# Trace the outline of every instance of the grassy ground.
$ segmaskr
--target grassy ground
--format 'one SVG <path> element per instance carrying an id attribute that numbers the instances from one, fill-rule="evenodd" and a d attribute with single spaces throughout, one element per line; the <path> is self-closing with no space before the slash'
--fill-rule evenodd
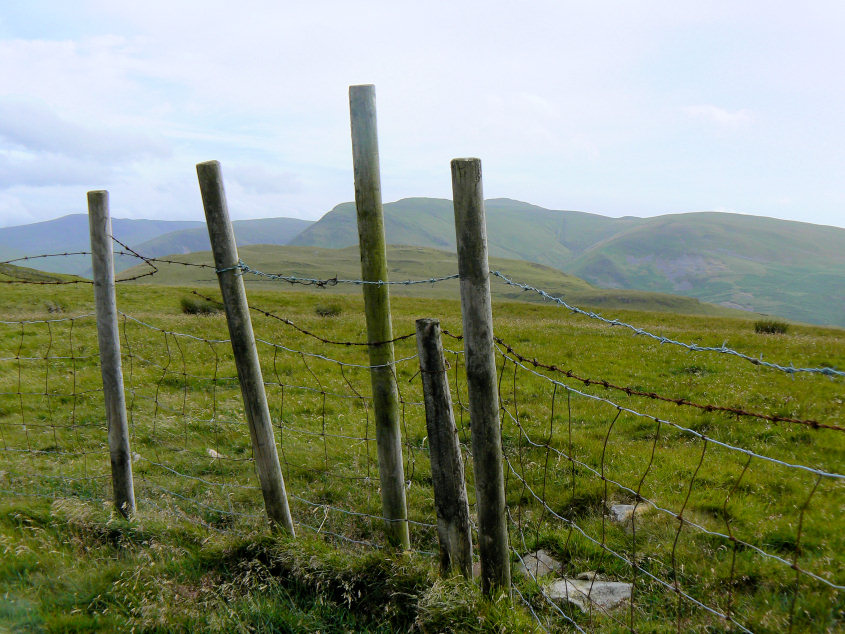
<path id="1" fill-rule="evenodd" d="M 274 319 L 254 314 L 255 329 L 299 541 L 266 534 L 234 369 L 222 315 L 185 315 L 181 304 L 189 289 L 125 284 L 119 288 L 118 306 L 130 316 L 120 322 L 139 514 L 131 524 L 109 512 L 108 462 L 93 317 L 46 323 L 0 325 L 0 490 L 0 548 L 0 629 L 66 631 L 96 629 L 258 631 L 473 631 L 527 631 L 534 620 L 521 602 L 483 601 L 475 587 L 458 580 L 436 581 L 437 548 L 424 419 L 415 359 L 398 362 L 413 554 L 384 552 L 379 510 L 378 476 L 367 371 L 310 355 L 365 365 L 362 348 L 324 344 Z M 648 577 L 652 575 L 756 631 L 784 631 L 793 611 L 795 631 L 835 631 L 843 625 L 843 594 L 801 573 L 753 549 L 758 548 L 836 584 L 843 584 L 843 487 L 839 482 L 776 464 L 720 446 L 716 440 L 790 463 L 842 473 L 845 443 L 841 432 L 704 412 L 559 378 L 585 394 L 568 391 L 498 356 L 513 559 L 541 545 L 558 556 L 569 576 L 593 569 L 613 579 L 637 582 L 633 609 L 587 614 L 564 604 L 561 611 L 586 629 L 613 631 L 631 624 L 642 631 L 726 629 L 724 623 Z M 551 306 L 503 301 L 494 304 L 495 332 L 525 356 L 639 390 L 842 425 L 844 392 L 842 379 L 776 373 L 724 355 L 688 352 L 612 329 Z M 749 320 L 615 311 L 614 315 L 679 340 L 733 348 L 788 365 L 845 367 L 845 330 L 792 325 L 786 335 L 758 335 Z M 260 288 L 250 291 L 250 302 L 329 339 L 362 341 L 366 335 L 359 296 Z M 3 290 L 2 320 L 59 319 L 91 310 L 89 286 L 11 287 Z M 461 331 L 459 305 L 448 298 L 394 298 L 394 334 L 411 333 L 415 318 L 434 315 L 451 332 Z M 610 523 L 602 510 L 609 503 L 634 501 L 629 488 L 686 520 L 656 509 L 636 519 L 635 532 Z M 543 598 L 540 585 L 520 578 L 517 587 L 548 629 L 567 631 L 567 620 Z M 447 353 L 461 438 L 469 438 L 460 354 Z M 414 355 L 414 339 L 397 343 L 398 360 Z M 706 441 L 653 418 L 667 419 L 712 439 Z M 590 396 L 604 397 L 649 417 L 636 416 Z M 471 456 L 467 456 L 470 502 L 474 502 Z M 637 561 L 637 573 L 607 549 Z M 446 348 L 459 352 L 461 342 L 445 339 Z M 738 543 L 706 532 L 733 533 Z"/>

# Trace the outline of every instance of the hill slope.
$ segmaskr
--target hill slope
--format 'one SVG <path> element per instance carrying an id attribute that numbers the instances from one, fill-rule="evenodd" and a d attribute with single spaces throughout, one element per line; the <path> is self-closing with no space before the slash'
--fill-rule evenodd
<path id="1" fill-rule="evenodd" d="M 26 225 L 0 228 L 0 259 L 11 259 L 29 255 L 66 252 L 86 251 L 90 248 L 88 219 L 86 214 L 73 214 L 53 220 Z M 112 227 L 115 237 L 138 252 L 149 257 L 158 257 L 170 254 L 209 250 L 210 246 L 205 221 L 179 221 L 137 220 L 112 218 Z M 292 217 L 233 221 L 238 244 L 286 244 L 313 222 Z M 84 255 L 36 260 L 33 264 L 46 271 L 90 276 L 90 256 Z M 137 264 L 137 258 L 119 256 L 115 261 L 116 270 L 121 271 Z"/>
<path id="2" fill-rule="evenodd" d="M 774 314 L 797 320 L 845 327 L 845 229 L 746 215 L 706 212 L 660 216 L 652 218 L 612 218 L 575 211 L 554 211 L 507 199 L 495 199 L 486 202 L 490 255 L 526 260 L 555 267 L 603 287 L 649 290 L 681 294 L 734 308 Z M 449 200 L 414 198 L 384 205 L 387 240 L 392 244 L 407 244 L 454 250 L 453 210 Z M 357 243 L 354 204 L 341 204 L 295 238 L 291 244 L 339 247 Z"/>
<path id="3" fill-rule="evenodd" d="M 739 311 L 700 302 L 696 299 L 660 293 L 615 289 L 600 289 L 578 278 L 547 266 L 523 261 L 491 258 L 490 266 L 518 279 L 531 282 L 576 304 L 600 308 L 648 310 L 699 315 L 749 316 Z M 360 258 L 357 247 L 330 249 L 316 247 L 253 245 L 239 249 L 240 256 L 252 268 L 266 272 L 320 279 L 360 279 Z M 447 276 L 457 271 L 457 259 L 454 253 L 422 247 L 390 246 L 388 250 L 389 277 L 394 281 Z M 216 276 L 212 270 L 160 264 L 158 274 L 153 277 L 142 278 L 139 282 L 187 286 L 217 286 Z M 391 293 L 407 296 L 449 298 L 459 298 L 458 280 L 407 286 L 396 285 L 391 287 Z M 496 298 L 543 301 L 538 295 L 521 291 L 494 279 L 492 290 Z M 246 274 L 244 278 L 249 287 L 301 290 L 302 287 Z M 212 264 L 210 252 L 174 256 L 177 261 Z M 343 283 L 318 291 L 333 293 L 356 293 L 358 288 Z M 124 271 L 122 277 L 130 277 L 146 270 L 140 267 Z"/>
<path id="4" fill-rule="evenodd" d="M 523 202 L 506 199 L 492 199 L 485 202 L 490 256 L 527 260 L 561 269 L 576 256 L 594 244 L 626 228 L 636 226 L 645 221 L 637 218 L 615 219 L 599 215 L 573 211 L 552 211 Z M 444 199 L 422 198 L 408 198 L 384 205 L 386 238 L 389 244 L 403 244 L 451 250 L 455 249 L 454 211 L 451 201 Z M 320 220 L 293 239 L 290 244 L 339 248 L 356 245 L 358 241 L 355 207 L 354 203 L 343 203 L 324 215 Z"/>
<path id="5" fill-rule="evenodd" d="M 238 246 L 254 244 L 265 244 L 282 245 L 287 244 L 299 234 L 313 224 L 313 221 L 291 218 L 269 218 L 259 219 L 232 221 Z M 136 251 L 148 257 L 157 257 L 179 253 L 186 253 L 211 250 L 207 227 L 203 224 L 199 227 L 170 232 L 137 245 Z"/>

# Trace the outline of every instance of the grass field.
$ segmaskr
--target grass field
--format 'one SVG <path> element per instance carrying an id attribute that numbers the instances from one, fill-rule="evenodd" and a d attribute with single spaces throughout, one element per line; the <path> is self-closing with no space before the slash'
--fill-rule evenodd
<path id="1" fill-rule="evenodd" d="M 67 319 L 93 310 L 90 285 L 4 287 L 0 320 L 65 321 L 0 324 L 0 430 L 2 434 L 0 525 L 0 630 L 275 631 L 529 631 L 537 622 L 521 600 L 485 600 L 471 583 L 436 579 L 436 532 L 423 410 L 413 337 L 396 344 L 413 553 L 384 551 L 368 373 L 362 347 L 324 344 L 271 317 L 252 315 L 298 539 L 267 534 L 223 314 L 186 315 L 180 300 L 192 296 L 188 287 L 127 284 L 118 288 L 122 341 L 138 513 L 129 523 L 109 510 L 109 468 L 93 316 Z M 571 623 L 597 631 L 725 631 L 727 623 L 675 593 L 673 587 L 755 631 L 784 632 L 792 615 L 794 631 L 839 631 L 845 622 L 843 592 L 790 567 L 790 563 L 837 586 L 844 584 L 843 482 L 748 455 L 718 444 L 736 446 L 779 461 L 841 474 L 845 445 L 843 432 L 704 411 L 635 396 L 541 371 L 581 392 L 577 393 L 517 365 L 507 353 L 498 355 L 512 558 L 542 546 L 562 560 L 567 576 L 589 571 L 637 584 L 632 608 L 586 614 L 570 604 L 553 607 L 544 599 L 541 584 L 518 577 L 516 586 L 546 629 L 569 632 Z M 687 352 L 544 305 L 502 299 L 494 302 L 495 333 L 521 354 L 593 379 L 700 402 L 841 425 L 845 395 L 842 378 L 777 373 L 725 355 Z M 793 324 L 784 335 L 757 334 L 747 319 L 614 310 L 611 314 L 681 341 L 722 345 L 788 365 L 845 368 L 845 330 Z M 363 302 L 356 293 L 281 290 L 265 285 L 250 287 L 250 303 L 331 340 L 364 341 Z M 417 317 L 436 317 L 453 333 L 461 332 L 460 304 L 448 298 L 394 297 L 394 334 L 411 333 Z M 459 341 L 445 339 L 461 440 L 469 439 Z M 613 502 L 634 502 L 632 490 L 661 507 L 636 518 L 635 532 L 610 522 L 602 509 Z M 467 455 L 468 493 L 474 504 L 471 456 Z M 634 569 L 609 550 L 637 563 Z"/>

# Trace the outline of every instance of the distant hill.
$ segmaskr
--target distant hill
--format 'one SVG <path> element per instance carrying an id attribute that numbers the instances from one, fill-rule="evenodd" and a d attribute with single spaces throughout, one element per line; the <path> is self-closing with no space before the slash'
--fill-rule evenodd
<path id="1" fill-rule="evenodd" d="M 260 219 L 232 221 L 238 246 L 254 244 L 269 244 L 282 245 L 287 244 L 295 237 L 314 223 L 313 221 L 291 218 L 270 218 Z M 203 222 L 200 227 L 166 233 L 133 247 L 140 253 L 149 257 L 158 257 L 166 255 L 211 250 L 206 226 Z"/>
<path id="2" fill-rule="evenodd" d="M 5 260 L 31 255 L 83 251 L 90 250 L 88 218 L 86 214 L 73 214 L 52 220 L 26 225 L 0 228 L 0 259 Z M 152 257 L 210 249 L 205 221 L 179 221 L 139 220 L 112 218 L 112 227 L 115 237 L 143 255 Z M 233 221 L 238 244 L 285 244 L 313 222 L 292 217 Z M 90 256 L 84 255 L 28 261 L 27 263 L 46 271 L 90 276 L 91 267 Z M 116 270 L 120 271 L 137 264 L 137 259 L 132 257 L 117 257 L 115 263 Z"/>
<path id="3" fill-rule="evenodd" d="M 845 326 L 845 229 L 755 216 L 710 212 L 688 213 L 645 218 L 614 218 L 574 211 L 554 211 L 507 199 L 494 199 L 486 202 L 490 255 L 538 262 L 576 275 L 598 286 L 657 291 L 684 295 L 738 309 L 767 313 L 805 322 Z M 417 245 L 451 250 L 455 248 L 451 201 L 440 199 L 411 198 L 384 205 L 387 243 Z M 293 240 L 291 244 L 341 248 L 357 242 L 354 204 L 346 203 L 336 207 Z"/>
<path id="4" fill-rule="evenodd" d="M 562 269 L 578 255 L 594 244 L 611 236 L 626 228 L 637 226 L 646 221 L 638 218 L 615 219 L 595 214 L 573 211 L 553 211 L 522 202 L 508 199 L 493 199 L 485 201 L 490 256 L 527 260 Z M 450 200 L 427 198 L 408 198 L 384 205 L 386 238 L 389 244 L 404 244 L 451 250 L 456 249 L 453 205 Z M 355 203 L 344 203 L 336 207 L 291 241 L 291 245 L 306 245 L 339 248 L 358 244 Z"/>
<path id="5" fill-rule="evenodd" d="M 685 213 L 645 218 L 613 218 L 576 211 L 556 211 L 509 199 L 486 200 L 490 256 L 538 263 L 570 273 L 598 287 L 661 292 L 687 296 L 731 308 L 767 314 L 800 321 L 845 327 L 845 229 L 746 215 L 710 212 Z M 239 245 L 262 244 L 309 246 L 336 249 L 357 245 L 357 223 L 354 203 L 342 203 L 314 223 L 288 218 L 235 221 L 235 232 Z M 455 236 L 452 203 L 447 199 L 409 198 L 384 205 L 387 243 L 455 251 Z M 177 222 L 114 219 L 115 236 L 143 254 L 155 257 L 209 249 L 204 223 L 197 221 Z M 88 249 L 87 216 L 77 215 L 37 224 L 0 229 L 0 260 L 33 253 Z M 42 269 L 88 275 L 91 269 L 88 256 L 26 262 Z M 133 258 L 119 258 L 115 264 L 119 271 L 137 263 Z M 281 261 L 272 269 L 283 270 Z"/>
<path id="6" fill-rule="evenodd" d="M 46 283 L 72 281 L 78 279 L 82 279 L 75 276 L 48 272 L 26 267 L 18 266 L 11 264 L 0 263 L 0 283 L 25 281 L 28 282 L 41 282 Z"/>
<path id="7" fill-rule="evenodd" d="M 734 316 L 749 316 L 742 312 L 701 302 L 692 298 L 660 293 L 615 289 L 608 290 L 597 288 L 583 280 L 550 267 L 525 261 L 491 258 L 490 266 L 521 280 L 528 280 L 551 292 L 565 296 L 571 303 L 605 309 L 651 310 L 684 314 Z M 321 279 L 360 279 L 360 258 L 357 246 L 340 249 L 329 249 L 316 247 L 252 245 L 238 249 L 240 256 L 252 268 L 267 272 Z M 457 272 L 456 253 L 423 247 L 403 246 L 388 246 L 389 279 L 396 281 L 446 276 Z M 138 282 L 186 286 L 217 286 L 216 276 L 212 270 L 173 265 L 158 264 L 159 273 L 152 277 L 143 278 Z M 459 298 L 458 280 L 444 282 L 407 286 L 393 285 L 390 293 L 412 296 Z M 517 299 L 531 301 L 543 301 L 539 296 L 516 289 L 494 279 L 492 289 L 494 296 L 501 299 Z M 283 282 L 268 280 L 248 274 L 243 277 L 249 287 L 269 287 L 294 290 L 303 288 Z M 213 260 L 209 251 L 173 257 L 176 261 L 211 264 Z M 339 284 L 318 292 L 356 292 L 354 286 Z M 147 270 L 142 267 L 125 270 L 121 277 L 129 277 Z"/>

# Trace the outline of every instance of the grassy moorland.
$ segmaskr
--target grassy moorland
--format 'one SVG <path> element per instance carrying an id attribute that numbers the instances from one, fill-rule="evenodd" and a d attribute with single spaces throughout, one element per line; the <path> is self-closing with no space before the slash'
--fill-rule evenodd
<path id="1" fill-rule="evenodd" d="M 266 532 L 235 375 L 222 314 L 183 313 L 183 299 L 195 300 L 188 286 L 119 285 L 122 343 L 138 511 L 131 523 L 118 518 L 111 509 L 94 318 L 0 326 L 0 550 L 0 631 L 124 630 L 149 631 L 530 631 L 536 622 L 520 600 L 483 600 L 477 588 L 458 579 L 437 580 L 433 505 L 424 419 L 412 337 L 396 345 L 413 553 L 383 551 L 376 458 L 366 367 L 366 354 L 360 347 L 326 344 L 256 312 L 254 324 L 298 537 L 296 541 Z M 517 365 L 505 353 L 498 356 L 513 558 L 542 546 L 562 560 L 567 576 L 594 570 L 611 579 L 637 582 L 633 608 L 587 614 L 565 603 L 559 609 L 587 630 L 724 631 L 726 623 L 675 594 L 673 587 L 755 631 L 784 632 L 792 612 L 795 631 L 838 631 L 845 622 L 843 593 L 789 567 L 791 563 L 834 584 L 843 585 L 845 488 L 836 480 L 747 455 L 718 444 L 737 446 L 777 460 L 841 474 L 845 460 L 843 432 L 705 411 L 640 397 L 541 371 L 580 391 L 571 392 Z M 843 379 L 778 373 L 723 354 L 686 352 L 549 306 L 503 299 L 494 301 L 495 333 L 522 355 L 610 383 L 710 404 L 843 425 Z M 614 310 L 611 314 L 681 341 L 722 345 L 788 365 L 845 368 L 845 330 L 791 324 L 784 335 L 759 334 L 747 318 Z M 363 341 L 365 334 L 361 296 L 312 289 L 281 292 L 269 284 L 251 287 L 250 303 L 331 340 Z M 0 321 L 49 320 L 87 314 L 92 306 L 90 285 L 10 286 L 3 289 Z M 417 317 L 437 317 L 453 334 L 461 331 L 460 307 L 453 298 L 394 297 L 394 333 L 409 334 Z M 548 630 L 569 631 L 565 618 L 543 598 L 541 584 L 518 577 L 516 586 Z M 459 341 L 445 339 L 461 439 L 469 439 Z M 608 521 L 606 505 L 634 500 L 630 488 L 660 507 L 637 517 L 634 531 Z M 470 503 L 474 503 L 471 456 L 467 455 Z M 636 574 L 609 550 L 637 562 Z M 620 412 L 617 405 L 649 415 Z"/>
<path id="2" fill-rule="evenodd" d="M 753 318 L 756 314 L 701 302 L 693 298 L 656 292 L 598 288 L 579 278 L 537 263 L 501 258 L 490 258 L 490 269 L 502 271 L 517 281 L 525 280 L 552 293 L 566 297 L 572 303 L 597 308 L 660 311 L 678 314 L 711 315 Z M 324 280 L 332 278 L 357 279 L 360 275 L 360 259 L 357 247 L 334 249 L 300 246 L 248 245 L 239 249 L 240 256 L 251 268 L 268 273 L 283 272 L 287 275 Z M 449 276 L 457 271 L 457 257 L 455 253 L 417 246 L 388 246 L 389 279 L 396 281 L 425 279 Z M 157 263 L 156 284 L 216 287 L 217 281 L 213 270 L 164 262 Z M 392 294 L 412 297 L 455 298 L 459 295 L 457 279 L 436 283 L 392 287 Z M 495 279 L 491 290 L 495 299 L 543 302 L 539 296 Z M 303 287 L 279 282 L 248 273 L 244 278 L 249 288 L 295 290 Z M 213 260 L 209 251 L 167 257 L 174 262 L 209 265 Z M 131 278 L 151 272 L 150 266 L 141 264 L 123 271 L 118 278 Z M 351 287 L 341 284 L 324 288 L 321 292 L 348 294 Z M 148 278 L 140 278 L 139 283 L 145 283 Z"/>

